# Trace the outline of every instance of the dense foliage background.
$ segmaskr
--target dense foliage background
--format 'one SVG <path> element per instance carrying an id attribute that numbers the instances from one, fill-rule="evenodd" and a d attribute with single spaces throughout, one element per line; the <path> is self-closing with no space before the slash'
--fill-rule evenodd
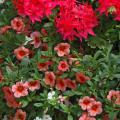
<path id="1" fill-rule="evenodd" d="M 80 4 L 89 4 L 92 6 L 98 20 L 97 24 L 94 28 L 95 35 L 92 34 L 85 37 L 85 34 L 81 37 L 76 37 L 77 35 L 66 37 L 64 36 L 65 31 L 60 32 L 63 23 L 58 19 L 66 16 L 67 15 L 63 15 L 64 11 L 60 14 L 59 13 L 60 10 L 58 5 L 52 10 L 52 14 L 46 17 L 41 18 L 41 22 L 33 19 L 27 16 L 21 15 L 11 0 L 1 0 L 0 3 L 0 120 L 3 120 L 4 116 L 9 120 L 25 120 L 25 118 L 16 117 L 16 111 L 21 109 L 22 111 L 26 112 L 26 120 L 51 120 L 51 118 L 54 120 L 85 120 L 85 118 L 81 119 L 80 118 L 86 110 L 83 110 L 79 102 L 83 98 L 86 96 L 100 102 L 102 105 L 102 111 L 100 114 L 93 116 L 97 120 L 120 120 L 120 93 L 118 93 L 118 104 L 114 103 L 117 98 L 113 95 L 110 101 L 107 97 L 110 93 L 111 90 L 120 91 L 120 21 L 114 19 L 114 7 L 113 5 L 108 14 L 109 15 L 100 14 L 99 9 L 99 2 L 95 0 L 81 0 L 75 4 L 79 5 Z M 40 82 L 35 83 L 33 86 L 37 84 L 38 86 L 33 90 L 29 90 L 28 94 L 23 96 L 16 97 L 13 90 L 13 86 L 18 82 L 24 83 L 36 80 Z M 55 47 L 61 43 L 67 43 L 68 47 L 66 52 L 61 56 L 58 54 L 60 50 L 55 50 Z M 13 27 L 11 21 L 16 18 L 21 20 L 24 24 L 24 30 L 18 30 L 19 24 L 17 29 L 13 20 Z M 18 57 L 23 55 L 27 53 L 19 53 L 19 51 L 15 52 L 20 46 L 25 47 L 21 50 L 27 49 L 26 52 L 29 48 L 29 53 L 23 59 Z M 68 31 L 72 28 L 68 28 L 69 21 L 65 22 L 66 31 Z M 40 32 L 35 34 L 36 38 L 30 34 L 36 31 Z M 47 78 L 47 72 L 52 72 L 50 74 L 52 78 Z M 42 117 L 46 115 L 50 115 L 48 119 Z M 64 62 L 63 66 L 59 66 L 62 60 Z M 89 25 L 91 19 L 87 18 L 89 23 L 85 26 Z M 80 77 L 76 73 L 83 73 Z M 72 29 L 79 32 L 79 29 Z M 56 81 L 53 80 L 56 75 Z M 120 11 L 116 14 L 120 15 Z M 56 20 L 60 22 L 58 23 L 55 22 Z M 55 17 L 59 15 L 57 19 Z M 65 82 L 67 79 L 69 82 Z M 93 120 L 91 119 L 86 119 L 87 120 Z M 37 13 L 35 11 L 34 15 Z M 22 24 L 20 22 L 20 27 Z M 71 5 L 67 5 L 67 7 Z M 67 68 L 63 68 L 67 66 Z"/>

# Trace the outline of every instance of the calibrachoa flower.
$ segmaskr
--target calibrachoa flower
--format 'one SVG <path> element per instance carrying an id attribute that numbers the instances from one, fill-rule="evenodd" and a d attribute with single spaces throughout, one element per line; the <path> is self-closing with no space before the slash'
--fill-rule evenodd
<path id="1" fill-rule="evenodd" d="M 7 32 L 11 27 L 12 26 L 2 26 L 4 27 L 0 27 L 0 34 L 3 34 Z"/>
<path id="2" fill-rule="evenodd" d="M 79 100 L 79 104 L 83 110 L 87 110 L 87 109 L 91 108 L 91 107 L 94 101 L 95 103 L 95 100 L 94 99 L 87 96 L 83 97 L 83 98 Z"/>
<path id="3" fill-rule="evenodd" d="M 77 86 L 75 81 L 69 79 L 65 79 L 65 80 L 67 87 L 72 89 L 76 89 Z"/>
<path id="4" fill-rule="evenodd" d="M 107 15 L 109 14 L 113 14 L 115 16 L 115 20 L 116 20 L 120 21 L 120 1 L 118 0 L 103 0 L 105 1 L 101 0 L 98 0 L 99 4 L 99 6 L 98 10 L 99 10 L 101 14 L 104 13 Z"/>
<path id="5" fill-rule="evenodd" d="M 97 120 L 93 117 L 91 117 L 87 114 L 89 113 L 84 112 L 80 118 L 78 119 L 81 120 Z"/>
<path id="6" fill-rule="evenodd" d="M 69 70 L 69 66 L 67 62 L 68 61 L 60 61 L 58 65 L 58 70 L 65 72 L 65 71 Z"/>
<path id="7" fill-rule="evenodd" d="M 37 64 L 38 69 L 40 70 L 38 71 L 47 71 L 50 64 L 49 60 L 48 62 L 41 62 Z"/>
<path id="8" fill-rule="evenodd" d="M 15 116 L 13 120 L 26 120 L 26 112 L 25 112 L 20 109 L 18 109 L 15 114 Z"/>
<path id="9" fill-rule="evenodd" d="M 79 72 L 77 73 L 76 74 L 76 79 L 79 83 L 83 84 L 87 82 L 86 81 L 90 80 L 90 78 L 84 75 L 84 73 Z"/>
<path id="10" fill-rule="evenodd" d="M 30 52 L 31 51 L 23 46 L 22 46 L 20 47 L 19 47 L 14 50 L 14 54 L 15 54 L 18 60 L 21 60 L 25 57 L 29 55 Z"/>
<path id="11" fill-rule="evenodd" d="M 90 116 L 95 116 L 102 113 L 102 106 L 101 102 L 95 102 L 97 101 L 93 102 L 91 107 L 88 109 L 88 114 L 89 112 Z"/>
<path id="12" fill-rule="evenodd" d="M 25 26 L 22 19 L 18 17 L 14 18 L 11 22 L 11 25 L 12 29 L 13 29 L 19 33 L 23 32 Z"/>
<path id="13" fill-rule="evenodd" d="M 46 85 L 50 85 L 50 87 L 53 87 L 55 85 L 55 81 L 56 77 L 54 73 L 52 72 L 45 72 L 45 81 Z"/>
<path id="14" fill-rule="evenodd" d="M 40 89 L 40 81 L 38 80 L 32 80 L 34 81 L 30 81 L 25 83 L 27 87 L 28 87 L 30 91 L 34 91 Z"/>
<path id="15" fill-rule="evenodd" d="M 41 45 L 40 35 L 41 34 L 37 31 L 34 32 L 30 34 L 32 35 L 30 35 L 32 39 L 33 40 L 31 44 L 34 44 L 34 47 L 37 48 Z"/>
<path id="16" fill-rule="evenodd" d="M 58 56 L 61 57 L 69 54 L 70 52 L 70 45 L 67 43 L 61 43 L 57 45 L 54 49 L 57 53 Z"/>
<path id="17" fill-rule="evenodd" d="M 26 85 L 24 84 L 26 83 L 21 82 L 17 82 L 16 84 L 12 86 L 12 90 L 14 94 L 14 96 L 18 98 L 28 95 L 28 89 Z"/>
<path id="18" fill-rule="evenodd" d="M 107 94 L 107 99 L 114 102 L 116 104 L 120 105 L 120 91 L 111 90 L 111 92 L 110 90 L 108 96 Z"/>
<path id="19" fill-rule="evenodd" d="M 10 87 L 3 87 L 2 89 L 4 93 L 6 101 L 7 101 L 7 105 L 10 107 L 15 108 L 20 107 L 20 103 L 16 101 L 16 100 L 12 91 Z"/>
<path id="20" fill-rule="evenodd" d="M 60 78 L 58 78 L 56 82 L 56 89 L 63 91 L 65 91 L 67 86 L 66 87 L 66 83 L 64 79 Z"/>
<path id="21" fill-rule="evenodd" d="M 76 36 L 77 37 L 80 38 L 81 41 L 82 39 L 83 38 L 87 39 L 88 38 L 88 34 L 93 35 L 95 35 L 93 31 L 93 28 L 97 26 L 98 23 L 97 18 L 93 9 L 92 6 L 85 3 L 86 4 L 81 4 L 77 5 L 76 2 L 76 0 L 67 0 L 65 1 L 64 2 L 64 3 L 60 5 L 60 12 L 58 16 L 57 18 L 56 16 L 55 23 L 56 27 L 58 32 L 62 35 L 64 40 L 68 39 L 69 40 L 74 40 Z"/>

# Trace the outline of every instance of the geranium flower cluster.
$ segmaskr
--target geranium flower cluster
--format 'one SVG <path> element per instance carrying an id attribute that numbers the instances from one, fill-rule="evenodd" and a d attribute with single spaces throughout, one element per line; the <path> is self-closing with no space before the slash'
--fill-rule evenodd
<path id="1" fill-rule="evenodd" d="M 29 17 L 33 23 L 36 21 L 41 21 L 41 20 L 43 17 L 51 15 L 53 8 L 57 7 L 55 6 L 58 5 L 58 2 L 56 2 L 53 0 L 13 0 L 13 2 L 17 9 L 19 14 L 23 16 L 29 16 Z"/>
<path id="2" fill-rule="evenodd" d="M 108 14 L 113 14 L 115 16 L 115 20 L 116 20 L 120 21 L 120 1 L 118 0 L 103 0 L 105 1 L 102 0 L 97 1 L 99 2 L 99 9 L 98 9 L 102 15 L 102 13 L 105 13 L 108 17 Z"/>
<path id="3" fill-rule="evenodd" d="M 95 35 L 93 31 L 93 27 L 94 29 L 98 24 L 97 18 L 95 13 L 91 5 L 89 5 L 86 3 L 77 5 L 76 2 L 76 0 L 67 0 L 63 3 L 65 4 L 60 5 L 60 12 L 58 16 L 56 17 L 55 21 L 57 29 L 58 32 L 62 35 L 64 40 L 68 39 L 69 40 L 74 40 L 76 36 L 77 37 L 80 38 L 81 41 L 83 37 L 84 38 L 87 39 L 88 35 L 88 34 L 93 35 Z"/>
<path id="4" fill-rule="evenodd" d="M 82 110 L 87 110 L 87 112 L 83 113 L 83 115 L 78 119 L 81 120 L 95 120 L 94 116 L 95 116 L 102 113 L 102 106 L 101 102 L 97 101 L 94 99 L 87 96 L 83 97 L 83 98 L 79 100 L 79 105 L 81 106 Z"/>

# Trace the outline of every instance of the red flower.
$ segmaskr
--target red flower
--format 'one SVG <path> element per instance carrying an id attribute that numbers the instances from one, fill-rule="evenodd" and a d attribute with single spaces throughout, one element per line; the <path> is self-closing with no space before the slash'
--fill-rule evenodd
<path id="1" fill-rule="evenodd" d="M 28 50 L 30 49 L 28 49 L 23 46 L 20 47 L 14 50 L 14 54 L 15 54 L 18 60 L 22 60 L 25 56 L 28 56 L 30 51 Z"/>
<path id="2" fill-rule="evenodd" d="M 65 71 L 69 70 L 69 66 L 67 62 L 68 61 L 60 61 L 58 66 L 58 70 L 65 72 Z"/>
<path id="3" fill-rule="evenodd" d="M 50 87 L 53 87 L 55 84 L 55 78 L 56 78 L 53 72 L 45 72 L 45 81 L 46 85 L 50 85 Z"/>
<path id="4" fill-rule="evenodd" d="M 69 54 L 70 52 L 70 45 L 67 43 L 61 43 L 57 45 L 54 49 L 56 51 L 57 51 L 58 56 L 61 57 Z"/>
<path id="5" fill-rule="evenodd" d="M 7 101 L 7 105 L 10 107 L 15 108 L 20 107 L 20 103 L 16 101 L 15 97 L 14 96 L 10 87 L 3 87 L 2 89 L 4 93 L 6 101 Z"/>
<path id="6" fill-rule="evenodd" d="M 76 89 L 77 85 L 76 85 L 75 81 L 73 81 L 69 79 L 65 79 L 65 80 L 67 87 L 72 89 Z"/>
<path id="7" fill-rule="evenodd" d="M 65 91 L 67 86 L 65 80 L 61 78 L 58 78 L 56 84 L 56 89 L 63 91 Z"/>
<path id="8" fill-rule="evenodd" d="M 20 109 L 18 109 L 15 114 L 15 116 L 13 120 L 26 120 L 26 112 L 25 112 Z"/>
<path id="9" fill-rule="evenodd" d="M 99 6 L 98 10 L 99 10 L 101 14 L 104 13 L 107 15 L 109 14 L 109 13 L 114 15 L 115 16 L 115 20 L 116 20 L 120 21 L 120 1 L 118 0 L 103 0 L 105 1 L 101 0 L 98 0 L 99 4 Z"/>
<path id="10" fill-rule="evenodd" d="M 14 94 L 14 96 L 18 98 L 28 95 L 28 91 L 27 87 L 24 83 L 20 82 L 17 82 L 16 84 L 12 86 L 12 90 Z"/>
<path id="11" fill-rule="evenodd" d="M 11 25 L 12 29 L 16 30 L 18 33 L 23 32 L 25 26 L 21 18 L 15 17 L 17 18 L 15 18 L 11 21 Z"/>
<path id="12" fill-rule="evenodd" d="M 38 63 L 37 66 L 40 72 L 41 71 L 47 71 L 50 64 L 48 63 L 50 62 L 41 62 L 43 63 Z"/>
<path id="13" fill-rule="evenodd" d="M 40 81 L 38 80 L 33 80 L 35 81 L 30 81 L 25 83 L 27 87 L 28 87 L 30 91 L 38 90 L 40 87 Z"/>
<path id="14" fill-rule="evenodd" d="M 4 26 L 0 28 L 0 34 L 3 34 L 7 32 L 11 27 L 12 26 Z"/>
<path id="15" fill-rule="evenodd" d="M 48 35 L 47 31 L 43 28 L 42 27 L 41 32 L 43 36 L 48 36 Z"/>
<path id="16" fill-rule="evenodd" d="M 90 115 L 91 116 L 95 116 L 102 113 L 102 106 L 101 102 L 93 102 L 92 105 L 88 110 L 88 111 Z"/>
<path id="17" fill-rule="evenodd" d="M 74 40 L 76 36 L 77 37 L 80 38 L 81 41 L 82 39 L 83 38 L 87 39 L 88 38 L 88 34 L 93 35 L 95 35 L 93 31 L 93 30 L 98 24 L 97 18 L 95 13 L 91 5 L 85 4 L 87 3 L 83 4 L 76 4 L 76 0 L 65 0 L 63 4 L 60 5 L 60 12 L 58 16 L 57 18 L 56 16 L 55 22 L 57 30 L 63 37 L 64 41 L 66 39 L 70 40 Z"/>
<path id="18" fill-rule="evenodd" d="M 34 47 L 37 48 L 41 45 L 40 34 L 40 33 L 36 31 L 34 32 L 30 34 L 32 35 L 30 35 L 32 39 L 33 40 L 31 44 L 34 44 Z"/>
<path id="19" fill-rule="evenodd" d="M 84 73 L 79 72 L 77 73 L 76 74 L 76 79 L 79 83 L 83 84 L 87 81 L 91 79 L 83 74 Z"/>

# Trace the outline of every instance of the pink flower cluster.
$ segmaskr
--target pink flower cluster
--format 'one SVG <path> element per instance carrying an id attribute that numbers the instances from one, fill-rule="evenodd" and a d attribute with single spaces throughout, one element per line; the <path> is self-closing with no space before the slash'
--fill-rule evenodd
<path id="1" fill-rule="evenodd" d="M 19 14 L 25 16 L 29 16 L 29 17 L 33 23 L 36 21 L 41 21 L 41 20 L 43 17 L 51 15 L 53 8 L 55 8 L 58 2 L 57 2 L 54 0 L 13 0 L 13 2 L 17 9 Z"/>
<path id="2" fill-rule="evenodd" d="M 120 105 L 120 91 L 111 90 L 111 92 L 110 90 L 108 96 L 107 94 L 107 99 L 118 105 Z"/>
<path id="3" fill-rule="evenodd" d="M 18 98 L 23 97 L 28 95 L 28 88 L 31 92 L 32 91 L 36 90 L 40 88 L 40 81 L 36 80 L 32 81 L 26 82 L 25 83 L 21 82 L 17 82 L 16 84 L 12 86 L 12 92 L 13 92 L 15 97 Z"/>
<path id="4" fill-rule="evenodd" d="M 102 113 L 102 106 L 101 102 L 97 101 L 94 99 L 87 96 L 83 97 L 83 98 L 79 100 L 79 105 L 81 106 L 82 110 L 87 110 L 87 112 L 80 117 L 79 120 L 95 120 L 94 116 L 95 116 Z"/>
<path id="5" fill-rule="evenodd" d="M 115 20 L 116 20 L 120 21 L 120 0 L 103 0 L 105 1 L 102 0 L 97 1 L 99 2 L 99 10 L 101 14 L 104 13 L 107 15 L 109 14 L 109 13 L 114 15 L 115 16 Z"/>
<path id="6" fill-rule="evenodd" d="M 57 30 L 63 37 L 64 40 L 68 39 L 69 40 L 74 40 L 76 36 L 77 37 L 81 40 L 82 40 L 82 38 L 85 38 L 86 40 L 89 34 L 91 35 L 95 35 L 93 31 L 93 27 L 94 29 L 98 24 L 97 18 L 95 13 L 91 5 L 89 5 L 85 3 L 86 4 L 81 4 L 77 5 L 76 2 L 76 0 L 65 0 L 63 4 L 60 4 L 60 12 L 58 16 L 56 17 L 55 22 Z"/>

